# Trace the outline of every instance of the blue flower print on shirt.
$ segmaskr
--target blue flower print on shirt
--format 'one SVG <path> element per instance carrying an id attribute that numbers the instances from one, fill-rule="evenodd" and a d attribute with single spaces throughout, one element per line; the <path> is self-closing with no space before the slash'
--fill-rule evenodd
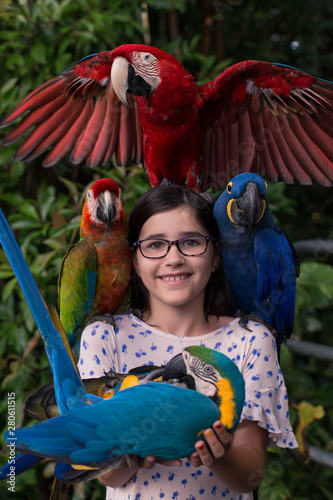
<path id="1" fill-rule="evenodd" d="M 139 349 L 139 351 L 135 353 L 135 355 L 137 358 L 141 358 L 142 356 L 146 356 L 147 354 L 146 352 L 141 349 Z"/>
<path id="2" fill-rule="evenodd" d="M 152 334 L 152 331 L 148 330 L 144 330 L 146 331 L 140 331 L 139 334 L 140 335 L 144 337 L 148 337 L 147 336 Z"/>
<path id="3" fill-rule="evenodd" d="M 108 330 L 104 330 L 103 335 L 101 337 L 102 340 L 106 341 L 108 338 L 109 332 Z"/>
<path id="4" fill-rule="evenodd" d="M 231 346 L 228 348 L 228 352 L 230 353 L 231 352 L 235 349 L 237 348 L 237 344 L 236 344 L 233 342 Z"/>
<path id="5" fill-rule="evenodd" d="M 194 479 L 198 479 L 198 476 L 199 478 L 202 474 L 202 472 L 199 468 L 197 471 L 191 474 L 191 475 Z"/>
<path id="6" fill-rule="evenodd" d="M 101 362 L 98 356 L 96 355 L 94 355 L 92 359 L 96 362 L 97 365 L 100 365 Z"/>
<path id="7" fill-rule="evenodd" d="M 94 325 L 91 331 L 91 336 L 94 337 L 97 333 L 97 331 L 96 330 L 101 326 L 99 325 Z"/>

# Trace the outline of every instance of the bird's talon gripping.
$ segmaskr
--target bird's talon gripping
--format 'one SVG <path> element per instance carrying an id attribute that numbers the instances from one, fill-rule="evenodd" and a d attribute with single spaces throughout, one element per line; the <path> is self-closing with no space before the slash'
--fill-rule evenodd
<path id="1" fill-rule="evenodd" d="M 106 314 L 102 315 L 96 315 L 91 318 L 86 324 L 85 327 L 97 321 L 104 322 L 102 323 L 110 324 L 114 329 L 115 327 L 115 323 L 114 316 L 111 314 Z"/>

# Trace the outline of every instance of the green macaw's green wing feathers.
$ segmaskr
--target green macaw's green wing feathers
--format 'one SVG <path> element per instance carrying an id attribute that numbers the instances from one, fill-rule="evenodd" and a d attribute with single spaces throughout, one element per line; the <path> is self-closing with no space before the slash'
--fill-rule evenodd
<path id="1" fill-rule="evenodd" d="M 60 319 L 63 325 L 65 331 L 69 338 L 70 345 L 73 346 L 75 343 L 76 332 L 92 308 L 95 293 L 97 270 L 97 254 L 94 245 L 82 239 L 68 250 L 62 262 L 59 275 L 58 291 L 59 301 Z"/>

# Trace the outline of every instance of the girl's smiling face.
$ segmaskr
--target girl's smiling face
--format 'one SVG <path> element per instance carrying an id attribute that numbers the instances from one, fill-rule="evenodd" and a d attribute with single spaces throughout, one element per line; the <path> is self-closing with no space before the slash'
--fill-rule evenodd
<path id="1" fill-rule="evenodd" d="M 141 278 L 149 293 L 150 305 L 150 310 L 154 310 L 156 315 L 156 307 L 193 305 L 193 307 L 200 307 L 203 311 L 205 289 L 211 275 L 218 267 L 220 260 L 219 254 L 213 243 L 209 241 L 205 254 L 195 256 L 185 256 L 181 254 L 176 245 L 172 245 L 167 255 L 159 259 L 150 259 L 143 257 L 139 249 L 134 250 L 133 264 L 137 273 Z M 177 240 L 186 236 L 196 235 L 209 236 L 206 229 L 198 221 L 190 208 L 182 206 L 174 209 L 158 213 L 150 217 L 143 225 L 139 236 L 140 240 L 151 238 L 161 238 L 171 241 Z"/>

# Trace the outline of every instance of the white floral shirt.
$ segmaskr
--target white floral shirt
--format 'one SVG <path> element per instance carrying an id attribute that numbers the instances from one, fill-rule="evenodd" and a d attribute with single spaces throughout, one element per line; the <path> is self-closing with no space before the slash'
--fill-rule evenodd
<path id="1" fill-rule="evenodd" d="M 115 330 L 110 324 L 98 321 L 89 325 L 82 334 L 80 356 L 78 367 L 82 378 L 93 378 L 103 376 L 105 372 L 112 370 L 123 373 L 132 368 L 142 365 L 164 365 L 185 347 L 192 345 L 203 345 L 214 349 L 223 353 L 233 360 L 243 375 L 246 387 L 245 401 L 241 419 L 255 420 L 262 427 L 268 430 L 269 438 L 269 446 L 279 446 L 285 448 L 294 448 L 298 446 L 290 424 L 287 393 L 284 381 L 277 358 L 275 341 L 270 331 L 260 324 L 250 321 L 247 325 L 252 332 L 240 327 L 238 318 L 213 332 L 201 336 L 191 337 L 180 337 L 163 332 L 150 326 L 131 314 L 120 314 L 114 316 L 116 326 Z M 197 468 L 191 466 L 185 457 L 182 467 L 168 467 L 157 464 L 151 469 L 140 469 L 124 486 L 116 488 L 107 488 L 106 500 L 214 500 L 218 499 L 233 500 L 252 500 L 253 496 L 252 492 L 241 494 L 228 488 L 214 477 L 208 468 L 204 466 Z"/>

